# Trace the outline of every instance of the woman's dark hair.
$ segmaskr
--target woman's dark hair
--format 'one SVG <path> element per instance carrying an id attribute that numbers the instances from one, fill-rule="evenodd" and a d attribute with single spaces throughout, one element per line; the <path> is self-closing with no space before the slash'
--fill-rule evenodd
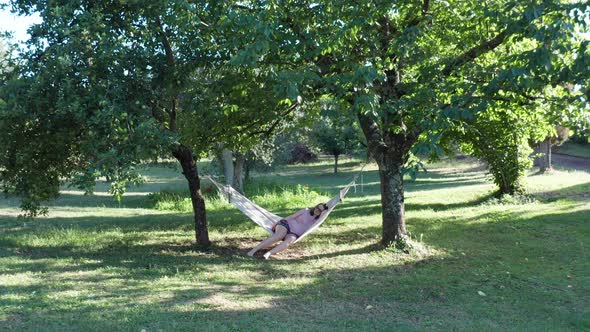
<path id="1" fill-rule="evenodd" d="M 325 209 L 323 210 L 322 211 L 322 212 L 328 209 L 328 205 L 325 203 L 321 203 L 309 209 L 310 215 L 314 216 L 314 212 L 315 208 L 317 208 L 321 206 Z M 318 219 L 319 217 L 320 216 L 316 216 L 315 219 Z"/>

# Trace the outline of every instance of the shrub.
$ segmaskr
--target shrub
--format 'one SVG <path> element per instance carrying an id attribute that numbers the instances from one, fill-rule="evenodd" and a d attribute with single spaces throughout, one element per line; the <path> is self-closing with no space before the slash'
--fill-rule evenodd
<path id="1" fill-rule="evenodd" d="M 310 162 L 317 161 L 318 157 L 307 145 L 301 143 L 297 143 L 291 151 L 291 157 L 288 163 L 306 163 Z"/>

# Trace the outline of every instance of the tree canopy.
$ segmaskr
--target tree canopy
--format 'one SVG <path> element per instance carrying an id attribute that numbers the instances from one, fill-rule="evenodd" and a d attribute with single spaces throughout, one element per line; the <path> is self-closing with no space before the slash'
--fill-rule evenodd
<path id="1" fill-rule="evenodd" d="M 167 152 L 179 160 L 188 182 L 195 213 L 195 224 L 198 243 L 209 244 L 204 202 L 201 194 L 196 159 L 205 154 L 212 144 L 225 140 L 235 142 L 236 137 L 250 138 L 271 129 L 277 118 L 292 105 L 270 81 L 266 71 L 258 72 L 231 62 L 246 41 L 233 28 L 235 12 L 231 4 L 183 1 L 159 1 L 146 3 L 142 1 L 104 2 L 69 1 L 62 2 L 28 1 L 12 1 L 13 8 L 19 13 L 39 12 L 43 23 L 33 25 L 21 67 L 3 82 L 1 93 L 7 104 L 0 115 L 2 138 L 1 158 L 3 186 L 23 197 L 22 208 L 33 216 L 43 211 L 41 203 L 56 196 L 62 179 L 73 179 L 72 184 L 90 191 L 96 179 L 103 175 L 115 176 L 112 191 L 121 194 L 127 182 L 139 180 L 133 168 L 136 164 Z M 262 99 L 254 96 L 264 84 L 269 92 Z M 253 100 L 265 102 L 260 109 L 253 110 Z"/>
<path id="2" fill-rule="evenodd" d="M 343 3 L 336 1 L 286 1 L 263 3 L 251 9 L 268 24 L 262 29 L 269 47 L 259 49 L 259 58 L 278 58 L 298 64 L 289 73 L 294 81 L 303 78 L 314 82 L 319 91 L 349 103 L 349 110 L 355 113 L 367 139 L 370 152 L 378 164 L 381 176 L 383 215 L 383 242 L 387 244 L 400 239 L 406 233 L 403 198 L 403 169 L 410 156 L 409 151 L 419 142 L 436 145 L 445 131 L 456 126 L 457 121 L 473 119 L 474 115 L 489 109 L 502 109 L 516 113 L 516 117 L 538 118 L 536 100 L 546 100 L 544 92 L 547 87 L 566 82 L 587 86 L 588 68 L 581 65 L 588 62 L 587 41 L 581 40 L 577 31 L 588 24 L 588 5 L 578 1 L 540 1 L 526 2 L 503 0 L 481 2 L 469 1 L 422 1 Z M 579 97 L 576 93 L 569 93 L 564 99 L 572 100 Z M 271 45 L 282 45 L 279 50 Z"/>

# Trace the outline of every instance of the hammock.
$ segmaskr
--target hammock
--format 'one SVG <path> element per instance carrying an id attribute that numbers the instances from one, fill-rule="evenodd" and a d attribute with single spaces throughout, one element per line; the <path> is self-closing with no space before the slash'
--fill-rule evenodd
<path id="1" fill-rule="evenodd" d="M 271 234 L 273 234 L 272 227 L 282 219 L 287 219 L 274 214 L 262 208 L 251 201 L 229 185 L 223 185 L 215 181 L 209 176 L 204 176 L 209 179 L 225 197 L 227 197 L 229 202 L 235 206 L 254 222 Z M 300 241 L 304 237 L 315 230 L 324 222 L 335 207 L 347 193 L 351 186 L 355 184 L 355 180 L 353 180 L 336 195 L 326 203 L 328 208 L 315 222 L 309 229 L 298 237 L 293 243 Z"/>

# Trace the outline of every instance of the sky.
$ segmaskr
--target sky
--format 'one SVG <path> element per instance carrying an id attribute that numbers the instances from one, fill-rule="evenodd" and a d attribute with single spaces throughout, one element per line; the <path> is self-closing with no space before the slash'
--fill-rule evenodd
<path id="1" fill-rule="evenodd" d="M 8 7 L 0 10 L 0 31 L 8 31 L 13 33 L 14 41 L 23 42 L 29 38 L 27 31 L 28 27 L 32 24 L 41 22 L 41 18 L 37 15 L 29 16 L 18 16 L 14 14 L 10 13 L 10 8 Z M 9 1 L 0 0 L 0 4 L 5 4 Z"/>
<path id="2" fill-rule="evenodd" d="M 27 31 L 28 27 L 33 24 L 41 21 L 40 17 L 36 14 L 31 16 L 18 16 L 14 14 L 10 13 L 10 8 L 9 6 L 3 9 L 0 9 L 0 31 L 9 31 L 13 33 L 14 41 L 23 42 L 29 38 Z M 590 39 L 590 32 L 581 35 L 586 39 Z M 0 0 L 0 5 L 9 3 L 7 0 Z M 590 20 L 588 17 L 587 20 Z"/>

